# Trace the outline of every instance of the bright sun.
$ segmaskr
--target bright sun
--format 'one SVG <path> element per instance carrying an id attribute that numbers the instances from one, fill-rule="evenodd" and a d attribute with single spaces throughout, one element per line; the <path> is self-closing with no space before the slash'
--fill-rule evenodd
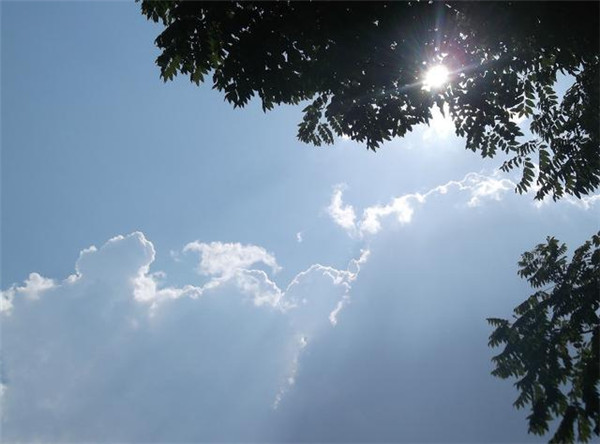
<path id="1" fill-rule="evenodd" d="M 441 65 L 437 65 L 430 68 L 427 72 L 425 76 L 423 84 L 425 89 L 430 90 L 439 88 L 446 84 L 449 78 L 449 71 L 445 66 Z"/>

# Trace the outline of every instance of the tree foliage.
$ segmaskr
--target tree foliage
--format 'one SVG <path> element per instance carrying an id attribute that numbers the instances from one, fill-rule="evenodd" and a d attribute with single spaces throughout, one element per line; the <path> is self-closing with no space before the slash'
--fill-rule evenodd
<path id="1" fill-rule="evenodd" d="M 535 187 L 537 197 L 588 194 L 600 185 L 599 114 L 599 2 L 458 2 L 454 3 L 428 2 L 195 2 L 142 0 L 142 12 L 149 18 L 166 26 L 155 42 L 162 51 L 157 61 L 165 82 L 182 73 L 199 85 L 212 73 L 212 84 L 236 107 L 246 105 L 253 96 L 258 96 L 265 111 L 279 104 L 298 104 L 309 100 L 298 128 L 299 140 L 317 145 L 334 143 L 334 136 L 346 135 L 374 150 L 383 142 L 397 136 L 402 137 L 419 124 L 430 122 L 434 104 L 449 112 L 457 134 L 466 138 L 466 147 L 488 158 L 501 151 L 510 154 L 502 169 L 522 168 L 522 178 L 517 188 L 520 193 Z M 428 67 L 443 62 L 453 73 L 447 87 L 434 91 L 423 90 L 422 80 Z M 560 101 L 554 87 L 558 72 L 574 76 L 575 82 Z M 530 137 L 526 138 L 514 120 L 518 116 L 531 117 Z"/>
<path id="2" fill-rule="evenodd" d="M 600 306 L 600 232 L 575 251 L 569 263 L 566 256 L 567 247 L 556 239 L 549 237 L 546 244 L 538 244 L 534 250 L 523 254 L 519 263 L 519 275 L 527 280 L 537 291 L 515 309 L 513 321 L 492 318 L 487 321 L 495 327 L 488 344 L 493 347 L 503 346 L 503 351 L 492 359 L 495 364 L 494 375 L 503 378 L 515 377 L 519 379 L 515 384 L 520 393 L 514 404 L 518 409 L 530 404 L 532 413 L 528 416 L 530 432 L 541 435 L 547 432 L 549 421 L 555 417 L 563 417 L 551 441 L 561 442 L 588 441 L 593 433 L 600 435 L 600 403 L 597 389 L 600 371 L 600 320 L 598 314 Z"/>

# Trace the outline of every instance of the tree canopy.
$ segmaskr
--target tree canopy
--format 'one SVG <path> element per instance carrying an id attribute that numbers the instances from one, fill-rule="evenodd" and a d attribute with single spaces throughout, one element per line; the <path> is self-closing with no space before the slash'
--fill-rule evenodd
<path id="1" fill-rule="evenodd" d="M 600 183 L 599 116 L 599 2 L 590 2 L 290 2 L 198 2 L 142 0 L 142 11 L 147 17 L 166 26 L 155 42 L 162 51 L 157 61 L 165 82 L 182 73 L 199 85 L 212 73 L 212 84 L 235 106 L 245 106 L 253 96 L 258 96 L 265 111 L 279 104 L 297 104 L 308 101 L 298 132 L 299 140 L 317 145 L 334 143 L 334 136 L 346 135 L 374 150 L 383 142 L 411 131 L 418 124 L 430 122 L 434 104 L 451 115 L 458 135 L 466 138 L 466 147 L 488 158 L 502 151 L 509 155 L 502 169 L 522 168 L 522 178 L 516 189 L 520 192 L 535 189 L 538 200 L 551 195 L 555 200 L 566 193 L 578 196 L 592 192 Z M 452 73 L 445 87 L 429 91 L 422 84 L 427 68 L 442 63 Z M 560 101 L 554 87 L 558 72 L 573 76 L 574 84 Z M 530 117 L 530 137 L 525 137 L 514 119 L 520 116 Z"/>
<path id="2" fill-rule="evenodd" d="M 600 372 L 600 319 L 598 313 L 600 306 L 600 231 L 574 252 L 571 262 L 566 257 L 567 247 L 556 239 L 549 237 L 546 243 L 537 245 L 534 250 L 524 253 L 519 263 L 519 275 L 527 280 L 537 290 L 514 310 L 513 321 L 493 318 L 487 321 L 496 328 L 490 337 L 489 345 L 495 347 L 504 345 L 502 352 L 493 358 L 495 364 L 494 375 L 503 378 L 514 377 L 519 378 L 516 384 L 520 394 L 514 404 L 518 408 L 531 404 L 531 413 L 528 417 L 529 431 L 540 435 L 548 432 L 548 423 L 554 417 L 563 417 L 553 437 L 552 442 L 574 442 L 577 425 L 577 441 L 588 441 L 592 432 L 600 435 L 600 402 L 597 388 Z"/>

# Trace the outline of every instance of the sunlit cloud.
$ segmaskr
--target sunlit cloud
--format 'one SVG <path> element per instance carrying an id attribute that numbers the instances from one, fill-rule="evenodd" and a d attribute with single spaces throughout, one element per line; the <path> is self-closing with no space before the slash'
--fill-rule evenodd
<path id="1" fill-rule="evenodd" d="M 333 267 L 316 264 L 295 276 L 286 289 L 285 293 L 291 302 L 293 310 L 288 313 L 292 325 L 297 332 L 287 377 L 286 381 L 281 386 L 273 403 L 273 408 L 277 409 L 284 396 L 295 383 L 296 376 L 299 370 L 301 356 L 307 346 L 318 336 L 325 327 L 337 325 L 340 312 L 350 301 L 350 292 L 353 282 L 357 279 L 363 265 L 369 260 L 370 250 L 362 249 L 358 258 L 350 260 L 346 269 L 342 270 Z M 323 282 L 329 282 L 339 290 L 338 294 L 330 291 L 323 293 L 313 290 L 318 287 L 323 288 Z"/>
<path id="2" fill-rule="evenodd" d="M 24 282 L 22 286 L 14 284 L 6 290 L 0 292 L 0 313 L 3 312 L 7 314 L 10 312 L 13 306 L 13 299 L 16 297 L 24 297 L 30 299 L 37 299 L 45 292 L 55 287 L 55 282 L 51 279 L 46 278 L 37 273 L 34 272 L 29 274 L 29 277 Z"/>
<path id="3" fill-rule="evenodd" d="M 338 186 L 334 187 L 328 212 L 332 220 L 352 237 L 361 237 L 378 233 L 382 228 L 382 222 L 390 216 L 402 225 L 411 223 L 417 207 L 426 203 L 431 196 L 438 195 L 446 195 L 451 191 L 455 191 L 466 196 L 466 200 L 462 200 L 466 206 L 472 208 L 483 205 L 487 201 L 501 201 L 508 193 L 513 192 L 517 184 L 511 179 L 503 176 L 501 172 L 497 171 L 489 175 L 473 172 L 466 174 L 462 180 L 453 180 L 422 193 L 408 193 L 394 198 L 387 204 L 370 206 L 364 209 L 361 218 L 357 220 L 353 206 L 343 202 L 343 188 Z M 600 195 L 595 194 L 578 199 L 572 196 L 563 197 L 564 202 L 584 210 L 589 210 L 600 202 Z M 527 195 L 532 199 L 532 205 L 539 208 L 548 202 L 548 198 L 541 201 L 533 200 L 537 188 L 534 185 Z"/>
<path id="4" fill-rule="evenodd" d="M 277 263 L 274 256 L 261 247 L 253 245 L 243 245 L 239 243 L 225 243 L 219 242 L 203 243 L 196 241 L 187 244 L 183 249 L 183 252 L 195 252 L 199 253 L 201 259 L 197 269 L 201 274 L 208 275 L 217 275 L 225 277 L 231 276 L 241 269 L 245 269 L 258 263 L 262 263 L 271 268 L 274 273 L 281 269 Z"/>
<path id="5" fill-rule="evenodd" d="M 491 177 L 479 178 L 467 181 L 466 189 L 470 192 L 470 198 L 467 204 L 470 207 L 475 207 L 481 205 L 484 200 L 490 200 L 500 201 L 507 192 L 514 190 L 516 184 L 512 180 L 505 178 L 500 178 L 491 176 Z"/>
<path id="6" fill-rule="evenodd" d="M 255 305 L 260 306 L 265 304 L 276 308 L 281 304 L 282 292 L 263 270 L 251 268 L 257 264 L 263 264 L 271 268 L 272 272 L 277 273 L 281 268 L 277 263 L 275 257 L 263 248 L 255 245 L 243 245 L 239 243 L 226 243 L 218 242 L 204 243 L 195 240 L 183 248 L 182 253 L 196 252 L 199 256 L 199 262 L 197 270 L 201 275 L 209 276 L 210 280 L 200 288 L 200 294 L 207 290 L 212 290 L 227 283 L 234 283 L 242 293 L 251 296 Z"/>
<path id="7" fill-rule="evenodd" d="M 327 212 L 334 221 L 337 224 L 346 230 L 350 231 L 355 229 L 355 222 L 356 216 L 354 209 L 351 205 L 344 205 L 342 199 L 343 192 L 346 187 L 346 184 L 337 184 L 334 188 L 330 203 L 330 204 L 327 208 Z"/>
<path id="8" fill-rule="evenodd" d="M 169 285 L 169 277 L 163 272 L 150 270 L 156 258 L 155 246 L 140 231 L 124 236 L 116 236 L 99 247 L 92 246 L 81 251 L 73 274 L 61 280 L 47 278 L 33 272 L 23 284 L 14 284 L 2 293 L 3 347 L 0 386 L 3 395 L 3 415 L 9 419 L 7 428 L 34 439 L 18 426 L 27 423 L 37 434 L 48 417 L 60 430 L 60 424 L 80 417 L 77 413 L 81 402 L 96 402 L 93 396 L 100 396 L 96 388 L 122 384 L 125 377 L 133 391 L 133 405 L 143 405 L 149 401 L 144 394 L 157 384 L 165 383 L 190 366 L 206 367 L 202 346 L 194 347 L 194 339 L 218 338 L 221 332 L 211 329 L 203 312 L 221 301 L 239 300 L 229 310 L 240 310 L 238 314 L 228 313 L 240 322 L 252 323 L 254 318 L 263 320 L 267 313 L 287 329 L 286 350 L 287 363 L 281 367 L 279 376 L 271 379 L 272 393 L 269 408 L 279 406 L 294 384 L 301 367 L 302 353 L 326 329 L 336 325 L 345 306 L 349 302 L 352 285 L 370 254 L 365 249 L 343 269 L 317 263 L 295 275 L 286 287 L 280 287 L 269 275 L 281 269 L 274 254 L 259 246 L 217 242 L 204 243 L 196 241 L 187 244 L 174 256 L 197 255 L 196 271 L 190 275 L 206 279 L 201 285 L 194 282 L 181 286 Z M 175 361 L 159 359 L 144 350 L 161 350 L 162 344 L 180 341 L 188 335 L 193 349 L 168 351 Z M 137 369 L 137 380 L 113 371 L 106 365 Z M 224 364 L 217 361 L 207 372 L 219 379 Z M 206 391 L 210 381 L 186 380 L 195 392 L 194 384 Z M 115 414 L 126 415 L 127 403 L 115 405 Z M 49 431 L 48 439 L 68 440 L 70 435 L 54 435 Z M 119 357 L 108 364 L 101 358 L 106 355 Z M 106 410 L 100 417 L 113 414 Z M 75 434 L 73 427 L 64 429 Z M 265 369 L 270 374 L 277 369 Z M 175 262 L 184 267 L 185 262 Z"/>

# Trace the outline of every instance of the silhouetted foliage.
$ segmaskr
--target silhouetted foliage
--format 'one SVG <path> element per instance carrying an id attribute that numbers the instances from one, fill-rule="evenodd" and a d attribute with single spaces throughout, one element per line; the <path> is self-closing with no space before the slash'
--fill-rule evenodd
<path id="1" fill-rule="evenodd" d="M 569 264 L 566 255 L 567 247 L 554 238 L 548 238 L 546 244 L 540 244 L 532 251 L 524 253 L 519 263 L 519 275 L 527 280 L 537 291 L 515 309 L 513 321 L 492 318 L 487 321 L 496 328 L 488 341 L 491 347 L 504 346 L 503 351 L 492 359 L 495 364 L 494 375 L 503 378 L 515 377 L 519 379 L 515 384 L 520 393 L 514 404 L 518 409 L 530 404 L 529 431 L 540 435 L 548 432 L 548 422 L 555 417 L 563 417 L 551 441 L 561 442 L 588 441 L 592 433 L 600 435 L 600 405 L 597 387 L 600 373 L 600 320 L 598 314 L 600 306 L 600 232 L 576 250 Z"/>
<path id="2" fill-rule="evenodd" d="M 212 72 L 212 84 L 235 106 L 243 106 L 257 94 L 265 111 L 279 104 L 297 104 L 310 100 L 298 129 L 299 140 L 317 145 L 333 143 L 335 136 L 345 135 L 373 149 L 394 136 L 403 136 L 417 124 L 430 122 L 432 106 L 447 107 L 458 135 L 466 137 L 466 147 L 488 158 L 501 151 L 513 156 L 502 165 L 504 170 L 522 167 L 523 175 L 517 189 L 520 193 L 531 188 L 536 178 L 534 162 L 539 164 L 536 197 L 588 194 L 600 185 L 599 114 L 599 2 L 458 2 L 454 3 L 398 2 L 280 2 L 274 3 L 226 2 L 142 1 L 142 12 L 149 18 L 167 26 L 155 41 L 163 53 L 156 59 L 165 82 L 181 72 L 199 85 Z M 437 91 L 425 91 L 421 83 L 427 67 L 443 62 L 453 74 L 447 86 Z M 560 102 L 553 86 L 558 72 L 574 75 L 575 83 Z M 531 138 L 526 138 L 513 120 L 518 116 L 531 117 Z"/>

